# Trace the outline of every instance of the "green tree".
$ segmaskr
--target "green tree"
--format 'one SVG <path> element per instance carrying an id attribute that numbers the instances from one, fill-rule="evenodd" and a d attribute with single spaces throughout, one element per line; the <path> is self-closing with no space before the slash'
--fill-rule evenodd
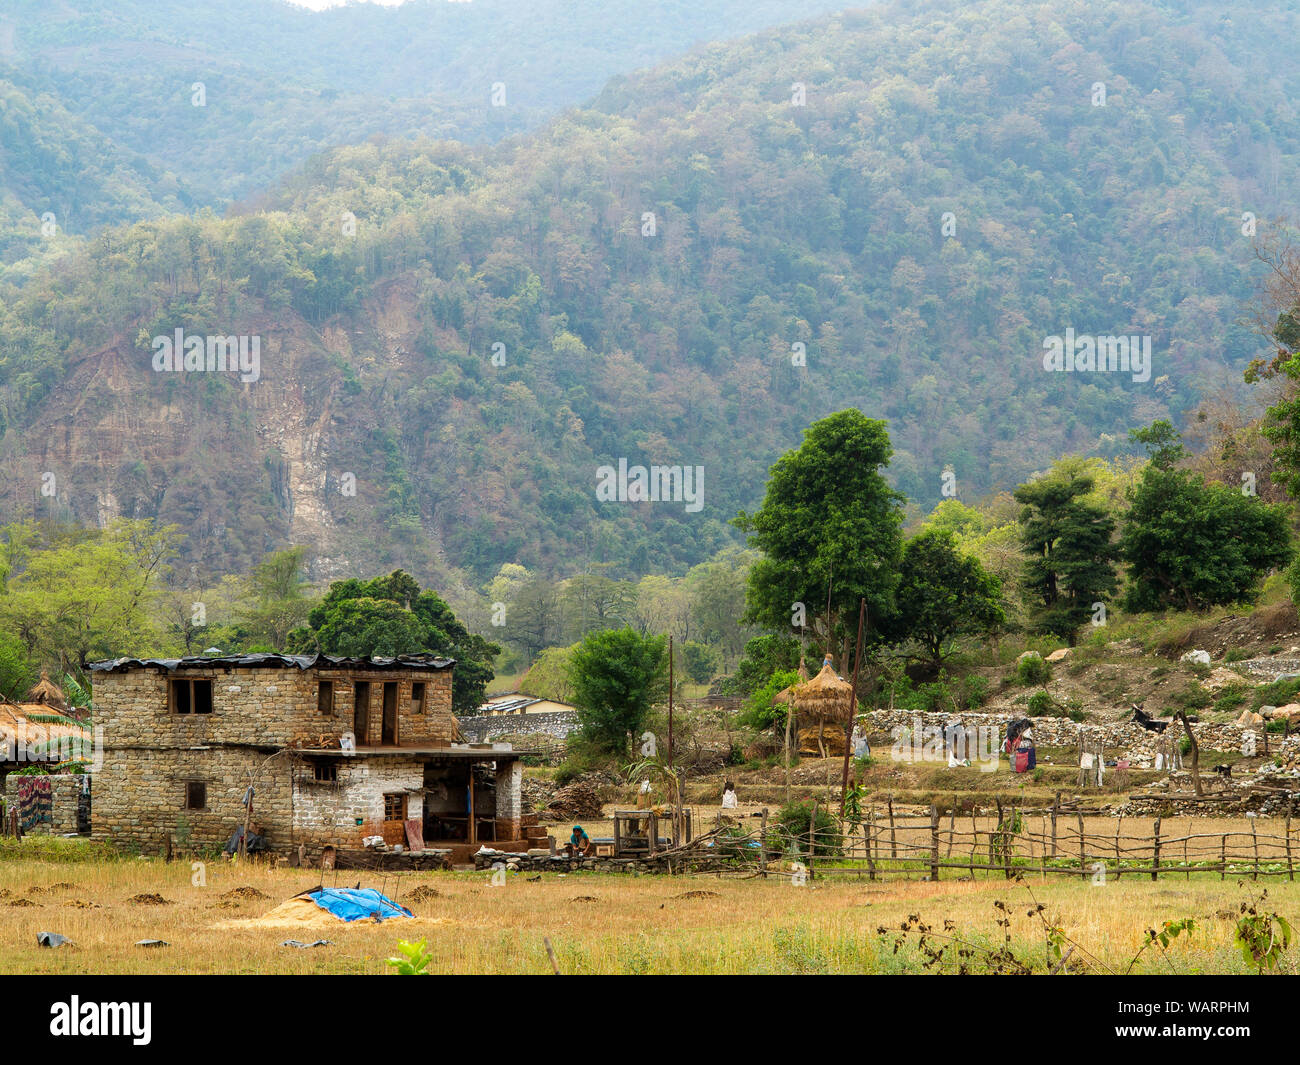
<path id="1" fill-rule="evenodd" d="M 772 468 L 762 505 L 753 516 L 742 513 L 736 521 L 763 553 L 750 572 L 745 621 L 787 632 L 800 606 L 810 623 L 819 618 L 822 637 L 833 646 L 840 642 L 847 648 L 850 629 L 855 635 L 859 598 L 865 598 L 870 619 L 883 618 L 891 613 L 901 551 L 901 494 L 890 487 L 880 472 L 893 453 L 885 424 L 850 408 L 815 422 L 806 431 L 800 448 L 787 452 Z M 825 614 L 829 588 L 830 610 Z"/>
<path id="2" fill-rule="evenodd" d="M 747 697 L 764 684 L 777 671 L 796 671 L 802 654 L 799 640 L 791 636 L 767 633 L 753 637 L 746 643 L 742 657 L 732 678 L 730 689 L 732 693 Z"/>
<path id="3" fill-rule="evenodd" d="M 1020 537 L 1027 558 L 1023 586 L 1032 626 L 1037 631 L 1073 640 L 1076 630 L 1090 617 L 1095 602 L 1104 602 L 1116 591 L 1115 559 L 1118 551 L 1111 541 L 1117 522 L 1100 506 L 1083 499 L 1093 488 L 1093 479 L 1068 462 L 1046 476 L 1018 487 L 1013 496 L 1022 506 Z"/>
<path id="4" fill-rule="evenodd" d="M 951 532 L 926 531 L 906 542 L 903 549 L 900 580 L 896 595 L 897 609 L 894 622 L 898 636 L 916 641 L 924 651 L 928 662 L 936 671 L 953 640 L 961 636 L 986 634 L 1002 627 L 1007 619 L 1000 600 L 1001 588 L 997 578 L 986 572 L 977 560 L 957 551 Z"/>
<path id="5" fill-rule="evenodd" d="M 295 650 L 356 657 L 371 655 L 391 656 L 431 652 L 456 659 L 453 677 L 453 711 L 459 714 L 474 712 L 483 703 L 487 685 L 493 677 L 492 660 L 500 651 L 500 647 L 467 630 L 437 593 L 422 589 L 410 575 L 399 569 L 388 576 L 366 580 L 350 579 L 333 583 L 323 600 L 309 613 L 307 628 L 296 630 L 291 640 Z"/>
<path id="6" fill-rule="evenodd" d="M 1174 466 L 1185 454 L 1169 422 L 1156 422 L 1150 429 L 1132 431 L 1131 438 L 1147 445 L 1152 458 L 1133 495 L 1120 540 L 1120 554 L 1128 567 L 1130 582 L 1125 598 L 1125 608 L 1134 612 L 1173 609 L 1204 611 L 1214 606 L 1253 601 L 1268 570 L 1286 565 L 1294 555 L 1289 532 L 1288 505 L 1266 503 L 1225 484 L 1206 482 L 1199 474 Z"/>
<path id="7" fill-rule="evenodd" d="M 622 629 L 591 632 L 583 639 L 572 655 L 570 671 L 575 703 L 583 734 L 599 746 L 611 752 L 622 754 L 627 753 L 629 736 L 639 732 L 653 704 L 666 693 L 666 638 L 661 636 L 641 636 L 628 626 Z"/>
<path id="8" fill-rule="evenodd" d="M 717 650 L 705 644 L 695 641 L 687 641 L 680 645 L 682 672 L 695 684 L 706 684 L 713 678 L 721 664 L 721 657 Z"/>

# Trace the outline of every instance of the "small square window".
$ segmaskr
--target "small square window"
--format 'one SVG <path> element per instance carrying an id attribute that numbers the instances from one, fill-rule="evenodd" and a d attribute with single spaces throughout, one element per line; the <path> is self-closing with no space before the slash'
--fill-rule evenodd
<path id="1" fill-rule="evenodd" d="M 384 821 L 389 822 L 402 821 L 406 820 L 407 798 L 404 793 L 384 794 Z"/>
<path id="2" fill-rule="evenodd" d="M 206 809 L 206 784 L 202 782 L 191 781 L 185 783 L 185 809 L 192 810 L 201 810 Z"/>
<path id="3" fill-rule="evenodd" d="M 313 763 L 313 780 L 320 783 L 328 783 L 337 782 L 338 776 L 338 768 L 336 763 L 331 762 L 318 761 Z"/>

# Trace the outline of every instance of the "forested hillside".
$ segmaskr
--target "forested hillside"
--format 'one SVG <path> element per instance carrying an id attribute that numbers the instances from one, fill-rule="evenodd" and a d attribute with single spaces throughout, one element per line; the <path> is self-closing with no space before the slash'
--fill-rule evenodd
<path id="1" fill-rule="evenodd" d="M 592 105 L 494 148 L 393 140 L 344 147 L 311 161 L 277 190 L 233 216 L 172 218 L 106 232 L 5 295 L 0 335 L 5 510 L 96 522 L 114 513 L 180 523 L 194 561 L 219 572 L 246 566 L 285 540 L 313 545 L 322 575 L 392 566 L 483 581 L 508 561 L 554 575 L 603 565 L 614 577 L 680 571 L 739 539 L 728 520 L 757 503 L 770 465 L 814 418 L 851 405 L 890 422 L 895 487 L 926 505 L 938 500 L 947 467 L 963 500 L 1014 485 L 1064 452 L 1125 452 L 1127 428 L 1186 411 L 1209 389 L 1234 380 L 1261 345 L 1239 321 L 1251 290 L 1252 244 L 1242 222 L 1293 210 L 1300 133 L 1290 101 L 1300 88 L 1289 58 L 1298 16 L 1280 3 L 1261 6 L 983 3 L 890 4 L 708 47 L 668 66 L 611 82 Z M 259 378 L 153 372 L 151 342 L 181 327 L 187 334 L 261 337 Z M 596 469 L 620 460 L 704 467 L 704 505 L 600 503 Z M 1151 375 L 1046 373 L 1043 339 L 1067 332 L 1151 336 Z"/>
<path id="2" fill-rule="evenodd" d="M 35 215 L 64 207 L 68 232 L 89 233 L 103 220 L 125 222 L 155 216 L 149 195 L 173 209 L 195 203 L 217 206 L 264 189 L 316 151 L 364 141 L 374 134 L 488 141 L 529 128 L 597 93 L 610 77 L 677 56 L 698 44 L 838 9 L 840 0 L 671 0 L 651 6 L 620 0 L 473 0 L 415 0 L 393 9 L 362 3 L 316 13 L 280 0 L 225 0 L 215 5 L 178 0 L 7 0 L 0 10 L 0 78 L 21 78 L 34 100 L 22 102 L 0 83 L 0 128 L 5 158 L 0 197 L 26 206 L 31 218 L 7 205 L 0 219 L 17 229 L 0 248 L 0 263 L 39 236 Z M 77 144 L 93 136 L 102 139 L 104 153 L 134 157 L 157 174 L 134 175 L 74 149 L 49 158 L 46 141 Z M 9 136 L 35 107 L 40 128 L 34 142 Z M 80 193 L 103 192 L 95 206 L 59 197 L 76 176 Z M 504 85 L 504 97 L 491 98 L 495 83 Z M 50 162 L 58 163 L 58 179 L 50 181 Z"/>

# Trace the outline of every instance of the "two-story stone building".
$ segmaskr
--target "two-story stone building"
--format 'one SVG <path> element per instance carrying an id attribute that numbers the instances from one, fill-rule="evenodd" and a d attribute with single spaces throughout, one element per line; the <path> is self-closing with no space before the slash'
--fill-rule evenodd
<path id="1" fill-rule="evenodd" d="M 103 729 L 103 767 L 94 775 L 93 837 L 157 850 L 168 841 L 223 845 L 245 821 L 248 789 L 253 788 L 250 825 L 260 826 L 270 850 L 319 854 L 324 847 L 355 848 L 368 836 L 382 836 L 388 844 L 406 843 L 406 822 L 413 821 L 423 829 L 426 845 L 472 850 L 480 843 L 520 840 L 520 756 L 505 746 L 459 744 L 451 693 L 454 660 L 426 655 L 377 658 L 252 654 L 238 656 L 106 661 L 93 664 L 95 721 Z"/>

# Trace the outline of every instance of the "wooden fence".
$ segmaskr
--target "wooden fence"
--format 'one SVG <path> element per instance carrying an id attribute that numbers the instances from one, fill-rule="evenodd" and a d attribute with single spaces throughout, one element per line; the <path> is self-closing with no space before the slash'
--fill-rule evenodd
<path id="1" fill-rule="evenodd" d="M 720 823 L 682 852 L 683 867 L 720 869 L 729 865 L 757 865 L 763 875 L 777 868 L 788 874 L 796 861 L 806 876 L 855 876 L 869 879 L 920 878 L 931 880 L 1054 875 L 1103 882 L 1127 878 L 1192 877 L 1283 877 L 1294 881 L 1298 841 L 1293 841 L 1292 817 L 1270 819 L 1244 818 L 1249 827 L 1217 831 L 1197 830 L 1195 818 L 1106 817 L 1059 801 L 1047 809 L 1026 809 L 1000 802 L 996 814 L 942 814 L 933 806 L 921 811 L 897 809 L 891 801 L 865 809 L 856 823 L 838 821 L 838 830 L 788 834 L 764 815 L 761 827 Z"/>

